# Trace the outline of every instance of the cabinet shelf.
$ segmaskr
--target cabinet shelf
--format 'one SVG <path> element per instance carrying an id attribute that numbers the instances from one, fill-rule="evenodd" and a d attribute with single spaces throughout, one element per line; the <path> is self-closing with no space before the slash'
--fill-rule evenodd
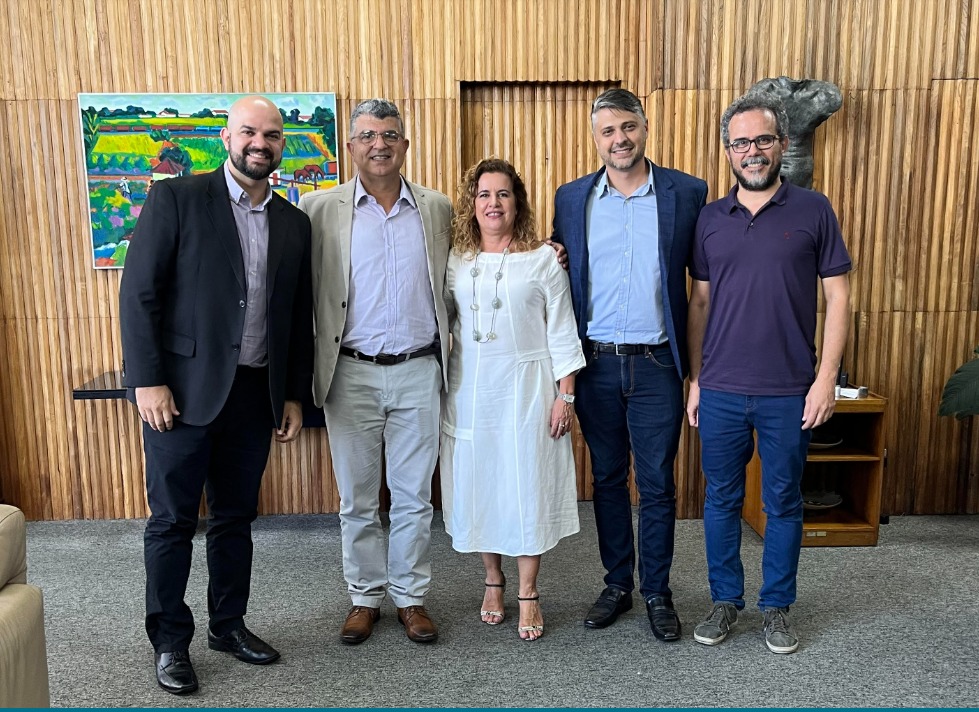
<path id="1" fill-rule="evenodd" d="M 804 477 L 820 477 L 831 482 L 843 499 L 842 505 L 826 510 L 804 510 L 802 546 L 873 546 L 877 544 L 880 518 L 880 503 L 884 464 L 884 444 L 886 399 L 872 393 L 867 399 L 838 399 L 832 421 L 843 437 L 843 445 L 823 450 L 809 450 Z M 761 464 L 757 449 L 746 470 L 746 494 L 742 514 L 745 520 L 760 536 L 764 536 L 766 519 L 761 500 Z"/>
<path id="2" fill-rule="evenodd" d="M 810 451 L 807 456 L 807 462 L 875 462 L 881 460 L 880 456 L 860 447 L 850 447 L 840 446 L 828 450 Z"/>
<path id="3" fill-rule="evenodd" d="M 831 510 L 815 511 L 806 511 L 804 515 L 803 534 L 803 546 L 876 546 L 878 534 L 878 522 L 872 523 L 845 509 L 835 508 Z"/>

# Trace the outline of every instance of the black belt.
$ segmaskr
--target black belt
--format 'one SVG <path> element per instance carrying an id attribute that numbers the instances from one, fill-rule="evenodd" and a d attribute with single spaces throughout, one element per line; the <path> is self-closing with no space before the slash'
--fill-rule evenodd
<path id="1" fill-rule="evenodd" d="M 355 359 L 370 362 L 379 365 L 394 365 L 408 360 L 436 354 L 440 352 L 440 345 L 437 343 L 413 352 L 398 354 L 378 354 L 374 356 L 368 355 L 344 346 L 339 347 L 339 353 L 351 357 Z"/>
<path id="2" fill-rule="evenodd" d="M 644 355 L 652 353 L 659 348 L 668 347 L 669 341 L 654 345 L 644 344 L 620 344 L 588 341 L 591 351 L 603 353 L 613 353 L 617 355 L 623 356 Z"/>

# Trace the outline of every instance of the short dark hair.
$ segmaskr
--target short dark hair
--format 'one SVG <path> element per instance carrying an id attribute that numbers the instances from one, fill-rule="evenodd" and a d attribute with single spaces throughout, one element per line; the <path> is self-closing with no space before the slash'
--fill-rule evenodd
<path id="1" fill-rule="evenodd" d="M 398 121 L 399 130 L 403 135 L 405 132 L 404 123 L 399 110 L 397 106 L 389 100 L 382 98 L 372 98 L 360 102 L 354 109 L 350 118 L 350 135 L 352 136 L 355 130 L 355 121 L 361 116 L 367 115 L 377 119 L 396 118 Z"/>
<path id="2" fill-rule="evenodd" d="M 788 136 L 789 124 L 787 113 L 781 100 L 767 93 L 749 91 L 734 101 L 724 112 L 721 119 L 721 139 L 724 147 L 729 147 L 729 125 L 732 118 L 737 115 L 756 110 L 768 111 L 774 116 L 776 124 L 776 133 L 779 138 L 784 138 Z"/>
<path id="3" fill-rule="evenodd" d="M 645 121 L 646 117 L 641 101 L 635 94 L 628 90 L 620 88 L 613 88 L 604 92 L 597 97 L 592 104 L 591 115 L 593 123 L 597 113 L 604 109 L 629 112 L 639 115 Z"/>

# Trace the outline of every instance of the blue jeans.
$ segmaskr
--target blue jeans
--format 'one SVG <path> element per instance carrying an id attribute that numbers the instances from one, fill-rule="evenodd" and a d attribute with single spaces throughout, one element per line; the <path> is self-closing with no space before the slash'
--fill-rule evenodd
<path id="1" fill-rule="evenodd" d="M 648 355 L 620 356 L 605 353 L 588 355 L 588 364 L 576 378 L 576 410 L 583 434 L 590 451 L 594 485 L 594 505 L 601 560 L 606 571 L 605 584 L 631 592 L 634 588 L 635 552 L 628 481 L 630 448 L 634 457 L 637 487 L 640 495 L 638 537 L 640 591 L 644 598 L 655 595 L 671 596 L 669 574 L 674 551 L 675 507 L 674 465 L 683 417 L 683 389 L 669 345 L 664 343 Z"/>
<path id="2" fill-rule="evenodd" d="M 702 465 L 706 480 L 704 519 L 707 563 L 712 601 L 731 601 L 741 610 L 744 606 L 744 573 L 740 555 L 741 537 L 741 512 L 745 494 L 745 469 L 754 451 L 753 432 L 757 433 L 758 448 L 762 466 L 762 501 L 767 518 L 762 561 L 763 582 L 759 596 L 759 608 L 789 607 L 795 600 L 803 517 L 801 482 L 811 431 L 800 428 L 806 396 L 748 396 L 701 389 L 699 409 L 699 428 L 702 447 Z"/>

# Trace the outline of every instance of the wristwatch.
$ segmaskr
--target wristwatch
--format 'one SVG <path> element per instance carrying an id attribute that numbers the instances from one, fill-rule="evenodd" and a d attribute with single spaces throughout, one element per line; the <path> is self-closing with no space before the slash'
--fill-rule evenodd
<path id="1" fill-rule="evenodd" d="M 569 404 L 573 404 L 575 400 L 575 396 L 572 394 L 561 393 L 559 396 L 563 401 Z"/>

